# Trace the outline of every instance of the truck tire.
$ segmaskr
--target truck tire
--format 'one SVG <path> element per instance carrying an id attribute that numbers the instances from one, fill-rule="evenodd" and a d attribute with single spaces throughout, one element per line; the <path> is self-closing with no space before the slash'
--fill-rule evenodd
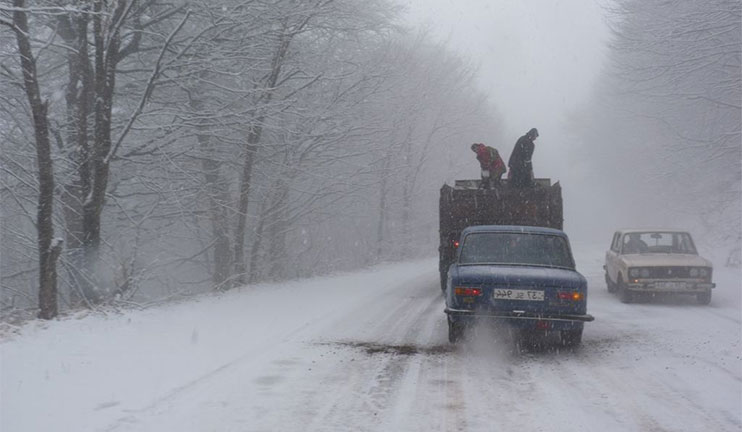
<path id="1" fill-rule="evenodd" d="M 567 347 L 576 347 L 580 345 L 582 338 L 583 330 L 581 327 L 580 329 L 566 330 L 562 330 L 560 335 L 561 337 L 562 344 Z"/>
<path id="2" fill-rule="evenodd" d="M 464 327 L 461 323 L 453 322 L 449 316 L 447 319 L 448 323 L 448 339 L 451 344 L 455 344 L 459 342 L 463 339 Z"/>
<path id="3" fill-rule="evenodd" d="M 704 293 L 700 293 L 696 295 L 697 302 L 702 305 L 706 305 L 710 304 L 711 299 L 712 295 L 712 293 L 710 290 Z"/>

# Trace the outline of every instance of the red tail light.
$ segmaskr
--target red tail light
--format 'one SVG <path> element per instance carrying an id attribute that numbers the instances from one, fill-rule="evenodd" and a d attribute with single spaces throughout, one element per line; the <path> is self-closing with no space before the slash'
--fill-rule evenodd
<path id="1" fill-rule="evenodd" d="M 462 287 L 456 287 L 454 291 L 455 295 L 460 296 L 478 296 L 482 294 L 482 290 L 478 288 Z"/>
<path id="2" fill-rule="evenodd" d="M 577 292 L 559 292 L 558 291 L 557 296 L 560 300 L 567 300 L 580 301 L 584 299 L 584 297 L 581 293 Z"/>
<path id="3" fill-rule="evenodd" d="M 548 329 L 551 327 L 551 323 L 549 321 L 543 320 L 538 320 L 536 323 L 536 327 L 537 329 L 541 329 L 543 330 Z"/>

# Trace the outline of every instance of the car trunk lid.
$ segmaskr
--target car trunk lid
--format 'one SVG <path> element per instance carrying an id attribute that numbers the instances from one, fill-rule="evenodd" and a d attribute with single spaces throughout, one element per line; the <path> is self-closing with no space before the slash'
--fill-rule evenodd
<path id="1" fill-rule="evenodd" d="M 471 265 L 473 266 L 459 266 L 454 282 L 456 287 L 472 287 L 482 290 L 475 298 L 466 301 L 470 308 L 495 312 L 554 313 L 583 313 L 585 309 L 585 288 L 584 278 L 575 271 L 568 269 L 514 266 Z"/>

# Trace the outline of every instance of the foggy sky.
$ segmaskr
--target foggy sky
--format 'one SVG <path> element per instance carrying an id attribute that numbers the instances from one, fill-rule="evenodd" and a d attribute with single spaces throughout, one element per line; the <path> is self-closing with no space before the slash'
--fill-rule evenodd
<path id="1" fill-rule="evenodd" d="M 566 166 L 560 161 L 567 161 L 561 154 L 570 138 L 566 125 L 566 118 L 587 99 L 604 59 L 608 29 L 603 18 L 605 0 L 546 0 L 542 1 L 500 0 L 405 0 L 410 23 L 426 26 L 452 49 L 478 64 L 480 86 L 489 96 L 505 122 L 507 142 L 494 143 L 482 136 L 482 141 L 497 147 L 507 158 L 517 138 L 532 127 L 537 127 L 541 133 L 533 159 L 536 177 L 564 178 Z"/>

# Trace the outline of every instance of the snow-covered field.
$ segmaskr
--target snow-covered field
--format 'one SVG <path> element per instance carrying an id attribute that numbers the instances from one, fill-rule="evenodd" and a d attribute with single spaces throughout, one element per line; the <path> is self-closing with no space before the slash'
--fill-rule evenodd
<path id="1" fill-rule="evenodd" d="M 274 285 L 255 286 L 182 304 L 105 316 L 93 315 L 48 323 L 34 322 L 0 344 L 0 428 L 3 432 L 70 431 L 483 431 L 738 431 L 742 429 L 741 272 L 716 266 L 714 280 L 718 283 L 710 306 L 697 306 L 692 298 L 624 305 L 606 291 L 602 278 L 602 250 L 575 245 L 578 268 L 590 281 L 589 311 L 597 320 L 587 324 L 582 348 L 575 351 L 538 350 L 515 354 L 509 345 L 482 330 L 470 341 L 452 349 L 446 341 L 447 333 L 435 259 L 384 266 L 361 272 Z"/>

